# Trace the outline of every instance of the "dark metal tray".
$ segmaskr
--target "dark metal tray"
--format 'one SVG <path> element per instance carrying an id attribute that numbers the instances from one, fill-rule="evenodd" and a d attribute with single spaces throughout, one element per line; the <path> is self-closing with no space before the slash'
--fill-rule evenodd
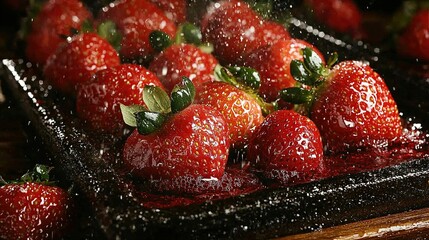
<path id="1" fill-rule="evenodd" d="M 269 238 L 299 233 L 360 220 L 429 206 L 429 158 L 414 159 L 401 164 L 371 171 L 334 177 L 315 182 L 290 187 L 260 190 L 251 194 L 186 206 L 161 209 L 147 209 L 141 206 L 130 183 L 116 167 L 116 163 L 120 160 L 115 148 L 105 148 L 114 142 L 110 136 L 100 136 L 84 130 L 81 124 L 71 111 L 73 105 L 68 99 L 56 94 L 40 76 L 38 68 L 22 60 L 4 60 L 1 63 L 0 75 L 12 97 L 22 109 L 31 124 L 32 128 L 41 139 L 53 158 L 54 162 L 85 195 L 107 239 L 162 238 L 188 239 L 201 238 L 207 239 L 230 238 L 252 239 Z M 426 126 L 429 120 L 426 99 L 429 93 L 427 79 L 392 60 L 388 58 L 383 58 L 379 49 L 373 48 L 361 42 L 348 43 L 325 34 L 297 19 L 293 19 L 290 30 L 294 36 L 306 39 L 325 52 L 339 51 L 344 58 L 365 59 L 385 78 L 405 118 L 412 118 Z"/>

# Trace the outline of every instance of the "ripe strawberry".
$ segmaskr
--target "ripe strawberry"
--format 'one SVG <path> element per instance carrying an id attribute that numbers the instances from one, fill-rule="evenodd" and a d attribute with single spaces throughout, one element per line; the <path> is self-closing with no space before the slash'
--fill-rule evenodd
<path id="1" fill-rule="evenodd" d="M 303 84 L 303 88 L 289 88 L 280 93 L 285 100 L 295 99 L 296 103 L 304 103 L 311 118 L 318 127 L 328 150 L 333 151 L 339 151 L 363 147 L 379 146 L 400 137 L 402 133 L 401 121 L 396 104 L 383 80 L 369 65 L 356 61 L 344 61 L 329 69 L 335 61 L 329 60 L 328 67 L 322 66 L 322 61 L 310 48 L 303 49 L 304 61 L 293 61 L 290 66 L 296 80 Z"/>
<path id="2" fill-rule="evenodd" d="M 222 113 L 228 125 L 231 145 L 235 147 L 239 147 L 245 145 L 249 137 L 256 127 L 262 123 L 263 117 L 261 108 L 256 100 L 246 92 L 236 87 L 224 82 L 211 82 L 203 85 L 198 89 L 195 101 L 197 103 L 208 105 L 216 109 Z"/>
<path id="3" fill-rule="evenodd" d="M 243 59 L 243 65 L 251 67 L 259 72 L 261 79 L 261 85 L 259 89 L 259 94 L 268 101 L 273 101 L 277 99 L 279 91 L 285 88 L 295 86 L 296 82 L 290 72 L 290 64 L 292 60 L 303 60 L 301 52 L 302 48 L 309 47 L 316 51 L 321 58 L 323 58 L 323 56 L 316 48 L 306 41 L 298 39 L 285 39 L 277 42 L 272 45 L 267 45 L 259 48 L 253 51 Z"/>
<path id="4" fill-rule="evenodd" d="M 185 0 L 150 0 L 154 3 L 161 9 L 163 10 L 167 18 L 168 18 L 177 24 L 180 24 L 185 22 L 186 21 L 187 11 L 187 1 Z"/>
<path id="5" fill-rule="evenodd" d="M 281 40 L 289 39 L 291 38 L 289 33 L 285 27 L 279 23 L 272 21 L 267 20 L 262 23 L 261 30 L 257 32 L 260 36 L 257 37 L 261 40 L 260 46 L 268 45 L 272 45 Z"/>
<path id="6" fill-rule="evenodd" d="M 49 82 L 57 89 L 64 93 L 71 95 L 76 95 L 76 86 L 90 80 L 92 75 L 101 70 L 111 67 L 116 66 L 120 64 L 120 60 L 117 52 L 105 39 L 94 33 L 84 33 L 75 36 L 67 43 L 59 47 L 56 52 L 49 57 L 43 70 L 44 75 Z"/>
<path id="7" fill-rule="evenodd" d="M 122 132 L 124 126 L 122 122 L 120 107 L 120 103 L 129 105 L 134 104 L 144 104 L 141 99 L 143 88 L 147 85 L 153 85 L 162 87 L 162 85 L 157 77 L 152 73 L 140 65 L 130 64 L 123 64 L 116 66 L 107 68 L 96 73 L 91 80 L 84 83 L 78 86 L 76 101 L 76 110 L 79 117 L 85 121 L 94 129 L 110 133 L 118 134 Z"/>
<path id="8" fill-rule="evenodd" d="M 204 40 L 213 44 L 214 46 L 214 54 L 221 62 L 228 63 L 234 63 L 249 52 L 260 46 L 260 42 L 258 38 L 258 33 L 263 22 L 263 20 L 257 13 L 253 11 L 247 3 L 237 0 L 233 0 L 231 1 L 223 1 L 210 5 L 201 23 L 201 27 Z"/>
<path id="9" fill-rule="evenodd" d="M 362 30 L 361 22 L 362 16 L 361 12 L 356 4 L 353 0 L 306 0 L 306 3 L 312 11 L 316 19 L 324 24 L 328 27 L 338 32 L 352 34 L 352 36 L 358 36 Z"/>
<path id="10" fill-rule="evenodd" d="M 417 58 L 423 61 L 429 62 L 429 9 L 421 9 L 413 16 L 410 22 L 403 31 L 400 35 L 397 40 L 396 47 L 397 51 L 402 55 L 411 58 Z"/>
<path id="11" fill-rule="evenodd" d="M 143 96 L 148 109 L 140 111 L 127 111 L 128 107 L 122 106 L 125 121 L 132 126 L 137 126 L 137 130 L 132 133 L 126 141 L 123 151 L 123 161 L 136 176 L 146 179 L 157 180 L 172 180 L 178 177 L 200 178 L 208 180 L 220 179 L 223 175 L 228 156 L 229 143 L 228 128 L 222 116 L 219 112 L 208 106 L 196 104 L 191 104 L 196 92 L 190 79 L 184 78 L 183 87 L 178 87 L 172 92 L 170 101 L 167 94 L 155 87 L 146 87 Z"/>
<path id="12" fill-rule="evenodd" d="M 193 82 L 196 87 L 206 82 L 210 82 L 214 81 L 214 70 L 218 63 L 216 59 L 211 54 L 203 52 L 202 50 L 195 46 L 190 44 L 175 44 L 168 47 L 159 54 L 155 58 L 150 64 L 148 69 L 155 73 L 166 88 L 167 92 L 171 92 L 174 86 L 178 84 L 182 81 L 182 77 L 187 77 Z"/>
<path id="13" fill-rule="evenodd" d="M 174 22 L 167 18 L 161 9 L 148 0 L 118 0 L 113 3 L 108 5 L 100 12 L 99 19 L 101 21 L 111 20 L 117 25 L 118 29 L 122 34 L 121 46 L 120 53 L 122 57 L 128 60 L 145 60 L 150 59 L 154 51 L 151 46 L 149 40 L 150 33 L 155 30 L 160 30 L 166 33 L 171 38 L 175 37 L 176 29 Z"/>
<path id="14" fill-rule="evenodd" d="M 44 3 L 40 11 L 31 23 L 31 29 L 26 39 L 26 49 L 25 49 L 27 58 L 32 62 L 44 65 L 50 55 L 54 53 L 57 47 L 66 40 L 60 36 L 69 36 L 71 29 L 79 29 L 84 21 L 92 18 L 92 15 L 79 0 L 50 0 Z"/>
<path id="15" fill-rule="evenodd" d="M 37 172 L 39 179 L 28 179 L 28 174 L 23 176 L 24 182 L 8 183 L 0 187 L 0 238 L 8 240 L 23 239 L 60 239 L 70 227 L 73 208 L 73 204 L 72 199 L 67 192 L 58 187 L 50 185 L 46 185 L 48 180 L 42 177 L 43 172 Z M 47 168 L 40 165 L 35 168 L 43 171 Z"/>
<path id="16" fill-rule="evenodd" d="M 313 179 L 320 172 L 323 165 L 323 148 L 320 134 L 316 126 L 310 119 L 291 110 L 279 110 L 269 114 L 262 124 L 257 127 L 249 142 L 247 155 L 251 163 L 255 164 L 256 168 L 262 170 L 262 174 L 269 179 L 275 180 L 283 184 L 288 184 L 305 182 Z"/>

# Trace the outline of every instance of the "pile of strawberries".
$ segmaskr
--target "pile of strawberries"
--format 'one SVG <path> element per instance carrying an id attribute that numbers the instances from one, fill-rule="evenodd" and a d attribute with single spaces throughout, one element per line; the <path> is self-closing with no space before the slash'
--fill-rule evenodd
<path id="1" fill-rule="evenodd" d="M 396 104 L 382 78 L 366 64 L 358 61 L 344 61 L 337 64 L 335 54 L 327 60 L 316 47 L 302 39 L 292 38 L 283 24 L 264 18 L 247 3 L 239 0 L 221 1 L 210 4 L 199 22 L 193 24 L 186 22 L 187 1 L 119 0 L 107 5 L 94 15 L 78 0 L 50 0 L 45 3 L 32 23 L 32 29 L 27 38 L 27 58 L 42 67 L 44 77 L 63 95 L 76 102 L 76 115 L 93 130 L 127 138 L 123 147 L 122 161 L 135 177 L 150 180 L 158 191 L 193 194 L 205 192 L 204 186 L 221 186 L 225 169 L 237 166 L 232 153 L 238 152 L 245 153 L 239 167 L 262 179 L 286 185 L 300 183 L 318 179 L 324 170 L 324 155 L 386 146 L 400 140 L 403 129 Z M 135 128 L 131 134 L 126 133 L 130 126 Z"/>
<path id="2" fill-rule="evenodd" d="M 124 166 L 137 178 L 149 183 L 150 195 L 156 193 L 189 196 L 205 194 L 236 195 L 255 191 L 271 183 L 283 186 L 311 181 L 326 177 L 326 156 L 390 147 L 404 140 L 403 128 L 396 104 L 382 78 L 366 63 L 350 60 L 337 63 L 336 53 L 328 57 L 303 39 L 293 38 L 281 23 L 265 18 L 248 3 L 240 0 L 223 0 L 211 3 L 205 10 L 203 17 L 193 24 L 187 22 L 188 6 L 185 0 L 117 0 L 96 11 L 90 11 L 80 0 L 48 0 L 42 4 L 36 14 L 29 16 L 31 21 L 26 39 L 26 58 L 43 70 L 43 76 L 62 97 L 62 101 L 73 101 L 76 115 L 90 130 L 103 136 L 110 134 L 124 140 L 121 156 Z M 10 201 L 14 197 L 21 198 L 20 191 L 56 192 L 42 197 L 66 209 L 49 218 L 42 232 L 56 237 L 64 228 L 51 222 L 64 223 L 63 217 L 70 204 L 68 196 L 60 189 L 53 187 L 44 187 L 37 183 L 26 183 L 21 185 L 9 184 L 0 188 L 1 201 Z M 415 40 L 419 32 L 428 29 L 417 21 L 427 20 L 427 11 L 416 15 L 406 36 L 397 39 L 404 47 L 397 51 L 412 58 L 411 52 L 419 52 L 417 57 L 427 60 L 427 44 Z M 328 19 L 328 24 L 342 23 L 336 30 L 355 34 L 360 27 L 345 20 L 331 20 L 329 14 L 336 1 L 309 1 L 305 3 L 313 7 L 317 18 Z M 20 233 L 38 239 L 46 235 L 23 232 L 24 225 L 11 221 L 12 226 L 1 224 L 0 238 L 12 239 Z M 0 221 L 13 214 L 12 204 L 10 212 L 0 211 Z M 27 228 L 32 230 L 35 223 L 30 221 Z M 357 13 L 351 15 L 354 20 L 361 18 Z M 340 1 L 349 6 L 353 1 Z M 0 206 L 9 204 L 0 201 Z"/>

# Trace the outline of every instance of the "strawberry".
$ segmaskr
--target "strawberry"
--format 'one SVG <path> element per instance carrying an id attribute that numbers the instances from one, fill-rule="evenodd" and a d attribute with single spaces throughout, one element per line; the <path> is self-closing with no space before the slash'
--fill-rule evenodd
<path id="1" fill-rule="evenodd" d="M 390 92 L 383 79 L 367 64 L 356 61 L 345 61 L 341 62 L 330 69 L 336 58 L 331 58 L 328 62 L 328 66 L 323 66 L 322 60 L 310 48 L 303 49 L 304 61 L 292 61 L 291 70 L 296 80 L 302 84 L 302 88 L 298 87 L 282 90 L 281 95 L 284 100 L 291 100 L 297 103 L 304 103 L 303 111 L 308 113 L 319 129 L 327 149 L 334 152 L 364 147 L 378 147 L 400 137 L 402 133 L 401 121 L 396 104 Z"/>
<path id="2" fill-rule="evenodd" d="M 244 91 L 227 83 L 221 82 L 211 82 L 203 85 L 199 88 L 195 102 L 211 106 L 222 113 L 229 127 L 231 146 L 239 146 L 244 145 L 255 128 L 262 123 L 263 119 L 262 111 L 256 100 Z"/>
<path id="3" fill-rule="evenodd" d="M 250 54 L 243 59 L 243 65 L 253 68 L 259 72 L 261 79 L 261 85 L 259 89 L 259 94 L 268 101 L 273 101 L 277 99 L 279 91 L 285 88 L 294 86 L 296 83 L 290 72 L 290 64 L 293 59 L 302 60 L 302 56 L 301 49 L 305 47 L 309 47 L 315 50 L 322 59 L 323 55 L 312 45 L 304 40 L 296 39 L 285 39 L 277 42 L 272 45 L 267 45 L 259 48 L 249 53 Z"/>
<path id="4" fill-rule="evenodd" d="M 72 29 L 79 29 L 84 21 L 92 18 L 92 15 L 86 7 L 78 0 L 50 0 L 44 3 L 40 11 L 31 23 L 31 29 L 26 38 L 26 47 L 25 52 L 28 59 L 32 62 L 44 65 L 50 55 L 54 53 L 57 47 L 66 40 L 60 36 L 69 36 Z"/>
<path id="5" fill-rule="evenodd" d="M 174 86 L 178 84 L 182 81 L 182 77 L 187 77 L 192 80 L 195 86 L 201 85 L 202 83 L 214 81 L 214 70 L 218 63 L 216 59 L 211 54 L 203 52 L 202 50 L 195 46 L 190 44 L 173 44 L 167 48 L 158 55 L 155 58 L 150 64 L 148 69 L 155 73 L 166 88 L 167 92 L 171 92 Z"/>
<path id="6" fill-rule="evenodd" d="M 191 104 L 196 92 L 192 83 L 189 79 L 184 78 L 183 86 L 177 87 L 173 91 L 169 101 L 167 93 L 156 87 L 146 86 L 143 96 L 148 109 L 138 109 L 122 106 L 125 123 L 138 128 L 127 139 L 123 149 L 123 162 L 138 177 L 154 181 L 165 180 L 172 180 L 178 177 L 211 180 L 221 179 L 223 175 L 228 156 L 229 145 L 228 128 L 223 117 L 219 112 L 208 106 L 197 104 Z"/>
<path id="7" fill-rule="evenodd" d="M 361 32 L 362 27 L 361 23 L 362 19 L 362 14 L 360 10 L 356 4 L 353 0 L 306 0 L 305 2 L 311 10 L 313 14 L 316 19 L 335 31 L 339 32 L 344 33 L 352 34 L 352 36 L 358 36 Z"/>
<path id="8" fill-rule="evenodd" d="M 177 24 L 180 24 L 185 22 L 186 21 L 187 9 L 187 1 L 185 0 L 150 0 L 154 3 L 161 9 L 163 10 L 167 18 L 168 18 Z"/>
<path id="9" fill-rule="evenodd" d="M 252 50 L 260 46 L 260 42 L 257 36 L 263 21 L 263 20 L 257 13 L 253 11 L 247 3 L 237 0 L 230 1 L 223 1 L 210 5 L 201 23 L 201 27 L 204 40 L 213 44 L 214 46 L 214 54 L 221 62 L 228 63 L 233 63 Z"/>
<path id="10" fill-rule="evenodd" d="M 111 67 L 116 66 L 120 64 L 119 56 L 115 49 L 104 39 L 95 33 L 84 33 L 74 36 L 68 43 L 61 46 L 49 57 L 43 70 L 44 75 L 49 82 L 57 89 L 64 93 L 71 95 L 76 95 L 76 85 L 89 81 L 92 75 L 101 70 Z"/>
<path id="11" fill-rule="evenodd" d="M 289 33 L 285 27 L 279 23 L 272 21 L 267 20 L 262 23 L 261 30 L 257 32 L 260 36 L 257 37 L 261 40 L 260 46 L 268 45 L 272 45 L 281 40 L 289 39 L 291 38 Z"/>
<path id="12" fill-rule="evenodd" d="M 111 20 L 117 25 L 118 29 L 122 34 L 121 46 L 120 53 L 123 58 L 127 60 L 139 60 L 146 61 L 151 58 L 154 51 L 151 46 L 149 40 L 149 36 L 152 31 L 157 30 L 163 31 L 171 38 L 175 37 L 176 30 L 176 26 L 174 22 L 167 18 L 161 9 L 148 0 L 118 0 L 102 9 L 99 15 L 99 21 Z"/>
<path id="13" fill-rule="evenodd" d="M 121 133 L 124 126 L 122 122 L 120 107 L 120 103 L 125 104 L 143 104 L 141 97 L 143 89 L 146 85 L 153 85 L 162 87 L 162 85 L 157 77 L 145 68 L 139 65 L 131 64 L 124 64 L 107 68 L 96 73 L 91 80 L 81 84 L 78 87 L 76 99 L 76 110 L 79 117 L 85 121 L 94 129 L 99 131 L 117 134 Z"/>
<path id="14" fill-rule="evenodd" d="M 417 58 L 423 61 L 429 62 L 429 8 L 425 8 L 427 9 L 422 9 L 415 13 L 411 20 L 399 36 L 397 40 L 396 47 L 398 53 L 404 56 L 411 58 Z"/>
<path id="15" fill-rule="evenodd" d="M 60 239 L 69 229 L 72 223 L 71 219 L 73 208 L 73 202 L 71 196 L 63 189 L 52 185 L 48 185 L 47 173 L 49 169 L 45 166 L 41 165 L 36 165 L 34 173 L 28 173 L 23 176 L 20 182 L 8 183 L 0 187 L 0 238 L 8 240 L 23 239 Z"/>
<path id="16" fill-rule="evenodd" d="M 323 148 L 320 134 L 316 126 L 309 118 L 290 110 L 279 110 L 269 114 L 262 124 L 258 126 L 250 139 L 247 154 L 249 161 L 254 164 L 257 169 L 261 170 L 262 174 L 267 178 L 283 184 L 292 184 L 305 182 L 313 179 L 320 172 L 323 165 Z"/>

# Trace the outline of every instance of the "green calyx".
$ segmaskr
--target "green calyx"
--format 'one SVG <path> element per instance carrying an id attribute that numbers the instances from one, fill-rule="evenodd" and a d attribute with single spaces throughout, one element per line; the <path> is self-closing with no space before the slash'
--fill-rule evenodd
<path id="1" fill-rule="evenodd" d="M 225 82 L 233 86 L 234 86 L 250 95 L 254 99 L 256 100 L 265 116 L 274 111 L 277 110 L 277 102 L 267 103 L 261 98 L 258 93 L 260 85 L 260 78 L 259 74 L 255 69 L 247 67 L 236 66 L 232 66 L 226 67 L 217 66 L 215 70 L 215 75 L 218 81 Z"/>
<path id="2" fill-rule="evenodd" d="M 144 87 L 143 94 L 143 100 L 146 105 L 146 107 L 138 105 L 134 105 L 128 106 L 120 104 L 121 111 L 125 124 L 136 128 L 140 134 L 145 135 L 155 132 L 162 127 L 164 122 L 168 119 L 170 115 L 180 112 L 191 104 L 195 97 L 195 89 L 193 83 L 189 78 L 183 77 L 182 83 L 175 86 L 172 91 L 170 98 L 165 91 L 158 87 L 149 85 Z"/>
<path id="3" fill-rule="evenodd" d="M 49 175 L 50 171 L 54 168 L 44 165 L 40 164 L 36 164 L 32 171 L 29 171 L 23 175 L 22 175 L 20 179 L 18 180 L 7 182 L 0 176 L 0 185 L 14 184 L 18 184 L 30 182 L 41 183 L 45 185 L 50 185 L 54 182 L 50 182 L 49 177 Z"/>
<path id="4" fill-rule="evenodd" d="M 118 51 L 120 50 L 121 46 L 122 35 L 121 34 L 118 30 L 116 24 L 112 21 L 108 20 L 98 25 L 97 30 L 98 35 L 105 39 Z"/>
<path id="5" fill-rule="evenodd" d="M 429 9 L 429 1 L 425 0 L 418 1 L 412 0 L 406 0 L 408 1 L 403 1 L 402 5 L 394 14 L 391 19 L 392 19 L 388 26 L 389 31 L 393 34 L 397 34 L 403 30 L 410 22 L 413 17 L 416 13 L 418 11 L 422 9 Z"/>
<path id="6" fill-rule="evenodd" d="M 149 41 L 152 47 L 157 53 L 162 51 L 171 45 L 176 44 L 181 44 L 183 43 L 188 44 L 192 44 L 196 46 L 206 53 L 210 53 L 213 52 L 213 47 L 210 43 L 206 43 L 202 41 L 202 34 L 199 28 L 191 23 L 187 22 L 178 26 L 178 30 L 174 39 L 171 39 L 165 32 L 157 30 L 151 32 L 149 36 Z"/>
<path id="7" fill-rule="evenodd" d="M 338 58 L 338 56 L 335 52 L 329 59 L 326 65 L 324 65 L 323 60 L 310 48 L 302 48 L 303 61 L 297 60 L 293 60 L 290 65 L 291 74 L 298 84 L 295 87 L 287 88 L 280 91 L 279 95 L 282 100 L 295 104 L 304 104 L 305 113 L 308 114 L 308 109 L 312 104 L 319 88 L 326 80 L 330 72 L 330 68 L 334 65 Z M 302 106 L 297 107 L 302 111 Z"/>

